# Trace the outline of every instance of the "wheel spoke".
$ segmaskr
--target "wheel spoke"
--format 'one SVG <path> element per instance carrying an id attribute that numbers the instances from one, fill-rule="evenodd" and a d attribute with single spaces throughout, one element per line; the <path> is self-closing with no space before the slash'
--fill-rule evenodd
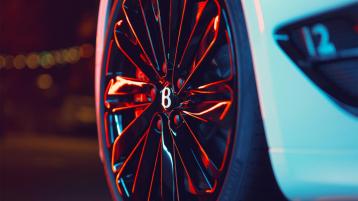
<path id="1" fill-rule="evenodd" d="M 226 83 L 220 81 L 200 86 L 197 88 L 189 91 L 189 103 L 185 106 L 183 106 L 182 117 L 193 135 L 195 136 L 198 143 L 205 145 L 203 150 L 208 150 L 207 153 L 215 165 L 214 166 L 219 168 L 219 172 L 222 171 L 226 160 L 229 143 L 231 142 L 231 126 L 234 122 L 231 118 L 234 111 L 232 106 L 234 99 L 234 94 L 230 86 Z M 226 147 L 226 149 L 222 149 L 219 147 Z"/>
<path id="2" fill-rule="evenodd" d="M 218 23 L 222 24 L 218 28 L 219 33 L 218 33 L 216 38 L 209 51 L 206 52 L 201 60 L 197 66 L 193 65 L 184 66 L 175 69 L 175 75 L 172 83 L 178 83 L 178 79 L 183 79 L 181 86 L 175 85 L 176 89 L 186 92 L 190 89 L 199 89 L 204 86 L 208 87 L 225 83 L 231 85 L 229 82 L 233 80 L 234 70 L 235 66 L 233 60 L 233 48 L 231 44 L 231 37 L 226 26 L 227 20 L 224 14 L 223 14 Z"/>
<path id="3" fill-rule="evenodd" d="M 154 49 L 154 43 L 153 45 L 151 30 L 149 30 L 149 28 L 146 14 L 143 8 L 142 1 L 143 0 L 138 0 L 141 13 L 143 20 L 143 24 L 145 28 L 145 30 L 148 40 L 151 51 L 151 55 L 152 54 L 154 58 L 153 59 L 155 63 L 156 69 L 160 70 L 159 69 L 159 66 L 157 57 L 156 52 Z M 154 27 L 154 29 L 152 31 L 156 29 Z M 156 49 L 158 49 L 157 47 Z"/>
<path id="4" fill-rule="evenodd" d="M 174 142 L 172 136 L 172 134 L 169 127 L 167 117 L 163 115 L 165 120 L 162 126 L 162 143 L 161 174 L 160 179 L 161 177 L 160 191 L 161 197 L 165 200 L 171 201 L 178 200 L 177 181 L 177 176 L 175 168 L 176 164 L 174 153 L 175 149 L 174 146 Z"/>
<path id="5" fill-rule="evenodd" d="M 184 108 L 183 113 L 192 117 L 200 120 L 204 122 L 219 122 L 223 120 L 227 115 L 231 107 L 233 100 L 233 92 L 231 88 L 226 84 L 219 83 L 212 85 L 205 85 L 201 86 L 197 89 L 193 89 L 189 91 L 189 96 L 188 100 L 190 100 L 187 105 L 183 106 Z"/>
<path id="6" fill-rule="evenodd" d="M 175 62 L 176 66 L 181 67 L 183 62 L 183 59 L 191 56 L 199 46 L 198 47 L 198 42 L 203 36 L 203 34 L 205 38 L 205 33 L 210 26 L 211 22 L 215 17 L 219 15 L 219 9 L 213 1 L 204 1 L 198 2 L 195 6 L 190 9 L 187 9 L 187 11 L 184 15 L 185 18 L 195 19 L 194 23 L 188 20 L 183 23 L 187 30 L 181 30 L 182 32 L 178 41 L 177 46 L 178 52 L 177 50 L 176 58 Z M 205 12 L 208 15 L 201 15 Z"/>
<path id="7" fill-rule="evenodd" d="M 119 168 L 117 166 L 118 163 L 121 163 L 121 160 L 122 156 L 128 156 L 130 153 L 138 143 L 148 127 L 155 113 L 155 107 L 156 107 L 154 103 L 153 103 L 147 107 L 140 115 L 130 122 L 128 126 L 118 135 L 114 142 L 112 150 L 112 167 L 114 172 L 117 172 Z"/>
<path id="8" fill-rule="evenodd" d="M 156 89 L 151 83 L 145 82 L 138 79 L 129 78 L 121 76 L 117 76 L 111 79 L 108 84 L 106 88 L 105 95 L 105 104 L 106 108 L 112 110 L 113 113 L 118 111 L 130 109 L 142 109 L 148 106 L 152 102 L 153 102 L 155 98 L 152 92 Z"/>
<path id="9" fill-rule="evenodd" d="M 153 178 L 155 168 L 157 164 L 157 160 L 159 153 L 153 153 L 155 160 L 146 161 L 146 160 L 151 158 L 146 158 L 148 155 L 151 156 L 152 152 L 148 152 L 148 147 L 155 148 L 150 151 L 160 150 L 159 149 L 151 146 L 161 145 L 155 141 L 160 141 L 160 136 L 158 139 L 154 137 L 161 135 L 153 132 L 152 127 L 152 121 L 145 133 L 136 144 L 124 161 L 118 164 L 118 173 L 116 178 L 117 184 L 118 189 L 123 196 L 130 197 L 137 196 L 142 195 L 144 199 L 149 194 L 135 193 L 134 194 L 134 190 L 138 188 L 136 184 L 138 180 L 138 176 L 140 175 L 144 168 L 145 171 L 152 170 L 151 177 L 148 174 L 148 178 Z M 147 182 L 147 187 L 146 192 L 150 192 L 153 181 L 153 179 Z M 147 162 L 144 164 L 143 160 Z M 142 198 L 138 200 L 143 200 Z"/>
<path id="10" fill-rule="evenodd" d="M 192 67 L 193 68 L 190 72 L 192 73 L 201 63 L 204 59 L 215 42 L 218 34 L 220 16 L 218 13 L 210 22 L 203 36 L 202 37 L 196 53 Z M 179 64 L 180 69 L 183 59 L 186 55 L 183 55 L 182 59 Z M 187 53 L 187 52 L 188 51 L 184 52 Z"/>
<path id="11" fill-rule="evenodd" d="M 139 163 L 135 175 L 133 183 L 132 191 L 134 200 L 145 200 L 147 197 L 148 201 L 149 201 L 152 189 L 158 161 L 160 151 L 161 141 L 161 135 L 158 131 L 153 128 L 152 122 L 150 126 L 147 130 L 143 149 L 140 158 Z M 154 122 L 158 120 L 158 118 L 154 118 Z"/>
<path id="12" fill-rule="evenodd" d="M 139 0 L 142 14 L 150 44 L 151 45 L 151 49 L 155 58 L 158 69 L 161 71 L 162 75 L 165 75 L 167 71 L 167 66 L 166 51 L 164 41 L 163 30 L 162 25 L 161 12 L 158 0 Z"/>
<path id="13" fill-rule="evenodd" d="M 220 117 L 218 119 L 222 120 L 224 118 L 228 111 L 231 105 L 232 104 L 228 101 L 222 101 L 224 102 L 213 103 L 215 104 L 210 104 L 210 107 L 206 107 L 208 108 L 200 112 L 196 112 L 182 111 L 186 114 L 193 117 L 205 122 L 209 122 L 209 120 L 213 120 L 218 116 Z M 221 114 L 219 115 L 215 115 L 219 112 L 217 111 L 223 111 L 218 113 Z M 202 105 L 205 105 L 205 103 L 202 103 Z M 213 118 L 213 112 L 214 114 L 215 116 Z"/>
<path id="14" fill-rule="evenodd" d="M 182 5 L 182 9 L 181 12 L 178 12 L 179 15 L 174 15 L 176 16 L 180 16 L 178 17 L 179 23 L 175 23 L 179 26 L 178 29 L 175 30 L 179 31 L 174 35 L 177 35 L 177 37 L 175 41 L 176 45 L 175 46 L 174 58 L 173 63 L 174 67 L 176 65 L 176 61 L 178 52 L 178 48 L 180 40 L 183 27 L 184 19 L 187 8 L 187 2 L 188 1 L 184 0 Z"/>
<path id="15" fill-rule="evenodd" d="M 164 42 L 164 50 L 167 59 L 169 58 L 169 54 L 171 37 L 171 30 L 172 12 L 173 0 L 159 1 L 161 0 L 153 0 L 155 5 L 157 6 L 157 9 L 154 9 L 156 14 L 154 15 L 159 16 L 159 19 L 162 38 Z M 178 10 L 177 6 L 175 9 Z"/>
<path id="16" fill-rule="evenodd" d="M 115 79 L 111 79 L 109 83 L 108 90 L 108 95 L 127 95 L 131 94 L 142 93 L 154 86 L 150 83 L 137 79 L 129 78 L 121 76 L 116 76 Z"/>
<path id="17" fill-rule="evenodd" d="M 151 81 L 155 82 L 159 81 L 161 77 L 158 72 L 157 66 L 153 65 L 149 55 L 147 53 L 143 47 L 142 42 L 138 38 L 134 29 L 128 18 L 122 19 L 118 21 L 115 25 L 114 32 L 115 41 L 117 46 L 120 50 L 125 56 L 135 67 L 139 69 L 144 73 L 145 73 L 148 78 L 155 78 Z"/>
<path id="18" fill-rule="evenodd" d="M 212 190 L 214 183 L 214 178 L 213 176 L 217 174 L 217 169 L 210 159 L 208 155 L 199 141 L 187 123 L 184 120 L 184 125 L 180 127 L 176 130 L 175 141 L 175 145 L 177 152 L 178 157 L 177 157 L 182 164 L 185 174 L 187 178 L 188 185 L 187 187 L 190 192 L 194 194 L 203 193 L 203 192 Z"/>
<path id="19" fill-rule="evenodd" d="M 116 164 L 116 168 L 118 172 L 116 178 L 117 188 L 122 196 L 125 197 L 129 198 L 132 194 L 131 189 L 132 189 L 135 171 L 138 166 L 141 152 L 142 152 L 144 143 L 146 139 L 147 135 L 143 135 L 130 153 L 123 162 L 120 162 Z"/>
<path id="20" fill-rule="evenodd" d="M 183 76 L 186 77 L 185 81 L 181 88 L 179 90 L 179 94 L 186 85 L 202 62 L 207 55 L 208 53 L 211 49 L 217 37 L 217 29 L 218 24 L 219 16 L 215 17 L 211 22 L 210 25 L 206 31 L 199 45 L 199 47 L 200 47 L 195 56 L 194 60 L 190 65 L 189 63 L 184 66 L 189 66 L 189 69 L 185 71 Z"/>

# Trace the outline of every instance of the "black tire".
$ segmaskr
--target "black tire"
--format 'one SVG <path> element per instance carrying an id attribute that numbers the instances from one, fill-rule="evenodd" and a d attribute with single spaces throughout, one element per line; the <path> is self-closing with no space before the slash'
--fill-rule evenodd
<path id="1" fill-rule="evenodd" d="M 276 200 L 274 201 L 286 200 L 279 188 L 274 177 L 270 162 L 263 124 L 261 117 L 251 55 L 247 32 L 242 7 L 239 0 L 228 0 L 222 3 L 226 8 L 233 40 L 233 44 L 235 52 L 238 81 L 237 93 L 239 97 L 238 106 L 238 114 L 236 132 L 231 150 L 231 154 L 226 175 L 219 193 L 217 197 L 221 201 L 247 201 Z M 103 107 L 103 93 L 99 93 L 99 102 L 97 109 L 99 117 L 99 133 L 100 149 L 109 187 L 111 190 L 114 200 L 122 200 L 116 186 L 116 182 L 112 174 L 110 155 L 105 143 L 105 129 L 103 119 L 104 108 Z M 99 79 L 100 86 L 96 86 L 98 91 L 103 92 L 105 87 L 102 83 L 104 82 L 104 61 L 101 67 L 101 72 Z M 112 30 L 114 25 L 110 26 L 108 30 Z M 104 60 L 106 60 L 106 52 L 104 52 Z"/>
<path id="2" fill-rule="evenodd" d="M 253 200 L 257 201 L 272 200 L 278 201 L 282 200 L 286 200 L 279 188 L 274 177 L 268 153 L 268 147 L 266 142 L 265 133 L 261 116 L 252 61 L 248 35 L 246 28 L 242 7 L 239 1 L 233 0 L 227 0 L 228 15 L 230 16 L 233 35 L 237 50 L 236 53 L 238 64 L 238 70 L 240 78 L 239 84 L 240 88 L 239 92 L 241 97 L 239 105 L 238 131 L 236 135 L 235 143 L 233 149 L 233 153 L 224 185 L 219 200 L 224 201 L 228 201 L 232 200 L 239 201 Z"/>

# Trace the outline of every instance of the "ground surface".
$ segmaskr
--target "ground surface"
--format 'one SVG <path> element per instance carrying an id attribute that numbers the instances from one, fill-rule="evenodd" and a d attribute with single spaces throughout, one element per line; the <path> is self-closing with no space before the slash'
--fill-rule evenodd
<path id="1" fill-rule="evenodd" d="M 107 201 L 111 200 L 106 184 L 101 164 L 98 155 L 98 146 L 97 139 L 61 137 L 19 137 L 15 138 L 7 137 L 0 137 L 0 201 L 20 201 L 24 200 L 29 201 L 87 201 Z"/>

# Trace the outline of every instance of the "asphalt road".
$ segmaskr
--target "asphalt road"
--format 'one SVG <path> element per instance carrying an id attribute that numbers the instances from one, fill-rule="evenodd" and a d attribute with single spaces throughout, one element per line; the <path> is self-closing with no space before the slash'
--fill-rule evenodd
<path id="1" fill-rule="evenodd" d="M 0 137 L 0 201 L 101 201 L 111 200 L 106 184 L 101 164 L 98 155 L 98 147 L 96 139 L 79 138 L 45 137 L 37 136 L 39 137 L 20 137 L 14 138 L 4 137 Z"/>

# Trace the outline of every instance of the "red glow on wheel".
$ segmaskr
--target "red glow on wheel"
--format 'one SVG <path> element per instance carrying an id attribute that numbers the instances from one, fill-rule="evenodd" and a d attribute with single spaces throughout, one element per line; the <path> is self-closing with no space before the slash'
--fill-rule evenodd
<path id="1" fill-rule="evenodd" d="M 232 135 L 235 128 L 236 106 L 236 80 L 232 44 L 225 12 L 218 0 L 191 1 L 125 0 L 115 2 L 112 13 L 113 32 L 109 36 L 104 93 L 104 102 L 106 141 L 110 156 L 111 166 L 118 190 L 124 201 L 131 200 L 187 200 L 196 201 L 208 198 L 213 201 L 222 185 L 226 169 L 227 158 L 230 153 Z M 217 142 L 215 137 L 219 137 L 221 141 Z M 116 9 L 120 8 L 118 15 Z"/>

